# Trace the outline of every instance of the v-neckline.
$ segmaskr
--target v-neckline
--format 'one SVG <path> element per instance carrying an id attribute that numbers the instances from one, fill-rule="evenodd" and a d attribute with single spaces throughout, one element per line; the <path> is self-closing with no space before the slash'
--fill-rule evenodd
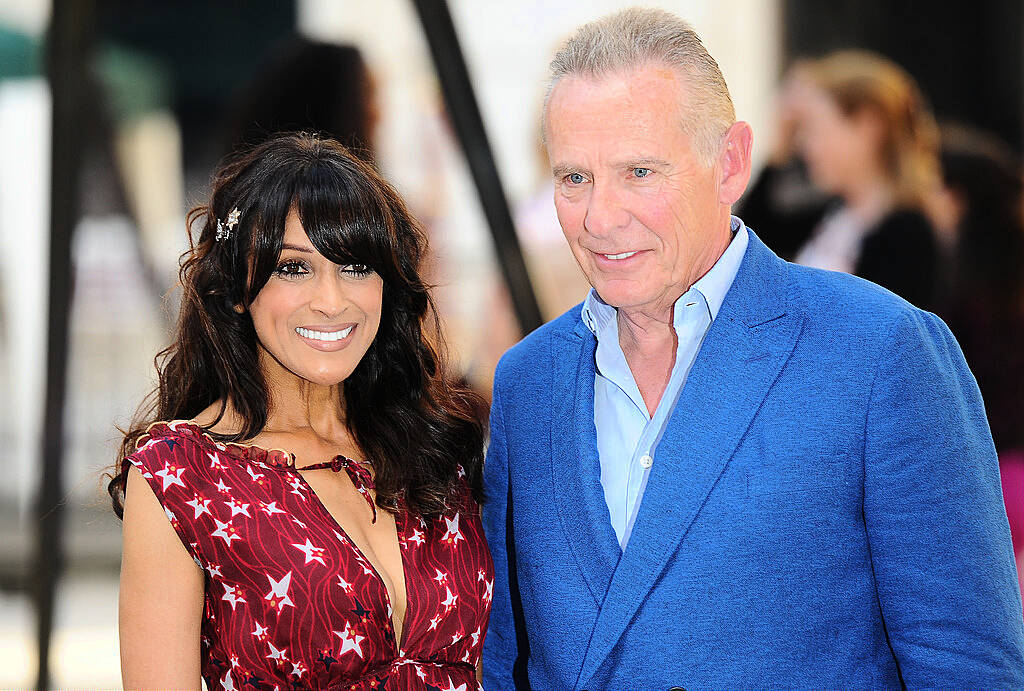
<path id="1" fill-rule="evenodd" d="M 388 607 L 391 611 L 391 615 L 386 617 L 391 631 L 391 636 L 394 641 L 397 654 L 401 655 L 408 637 L 407 625 L 412 604 L 410 600 L 407 579 L 408 568 L 406 562 L 403 536 L 404 532 L 404 517 L 394 513 L 395 534 L 402 570 L 402 587 L 405 592 L 405 609 L 401 624 L 401 641 L 397 631 L 394 617 L 397 612 L 391 593 L 377 566 L 351 536 L 338 519 L 323 502 L 317 493 L 299 469 L 293 467 L 295 473 L 312 495 L 316 505 L 333 524 L 338 533 L 351 545 L 359 560 L 366 563 L 383 590 Z M 362 494 L 350 474 L 346 473 L 356 492 Z"/>
<path id="2" fill-rule="evenodd" d="M 284 470 L 294 472 L 312 495 L 318 508 L 351 545 L 359 560 L 367 564 L 384 592 L 386 602 L 392 613 L 386 618 L 398 656 L 402 654 L 408 638 L 407 624 L 412 607 L 407 580 L 408 571 L 404 546 L 405 517 L 394 513 L 396 539 L 402 570 L 402 586 L 405 591 L 405 611 L 402 621 L 400 641 L 397 634 L 394 616 L 396 612 L 391 594 L 376 565 L 353 539 L 323 502 L 317 493 L 296 466 L 296 458 L 293 453 L 279 448 L 268 449 L 260 445 L 231 442 L 219 442 L 197 423 L 187 420 L 176 420 L 167 422 L 157 422 L 150 425 L 145 435 L 136 443 L 140 446 L 156 430 L 161 427 L 174 431 L 186 430 L 192 432 L 193 436 L 234 457 L 257 462 Z M 346 475 L 358 493 L 372 503 L 373 498 L 360 491 L 349 469 L 345 467 Z M 335 473 L 333 461 L 340 457 L 349 463 L 360 463 L 341 455 L 337 455 L 326 462 Z"/>

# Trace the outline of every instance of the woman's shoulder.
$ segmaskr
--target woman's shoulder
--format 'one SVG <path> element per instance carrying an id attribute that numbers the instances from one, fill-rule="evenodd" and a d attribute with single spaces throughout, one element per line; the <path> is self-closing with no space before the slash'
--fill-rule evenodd
<path id="1" fill-rule="evenodd" d="M 136 449 L 126 460 L 134 465 L 145 475 L 147 471 L 155 472 L 169 465 L 179 468 L 194 466 L 207 455 L 222 450 L 200 425 L 188 420 L 174 420 L 153 422 L 136 442 Z"/>

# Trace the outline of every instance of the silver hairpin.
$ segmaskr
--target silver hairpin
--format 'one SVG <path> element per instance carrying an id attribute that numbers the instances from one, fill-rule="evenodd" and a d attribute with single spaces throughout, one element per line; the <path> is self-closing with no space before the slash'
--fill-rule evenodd
<path id="1" fill-rule="evenodd" d="M 229 239 L 240 218 L 240 210 L 236 207 L 229 213 L 226 222 L 222 223 L 218 218 L 217 225 L 217 230 L 215 240 L 220 241 Z"/>

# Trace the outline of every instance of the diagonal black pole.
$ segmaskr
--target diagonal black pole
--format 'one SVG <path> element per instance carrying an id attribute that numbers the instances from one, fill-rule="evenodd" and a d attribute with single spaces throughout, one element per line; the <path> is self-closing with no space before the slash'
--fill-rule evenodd
<path id="1" fill-rule="evenodd" d="M 537 299 L 530 281 L 505 195 L 446 0 L 413 0 L 427 39 L 440 82 L 449 115 L 466 158 L 491 232 L 499 263 L 521 330 L 525 334 L 540 326 L 543 321 Z"/>
<path id="2" fill-rule="evenodd" d="M 44 691 L 50 688 L 50 645 L 53 629 L 55 588 L 65 561 L 61 537 L 63 487 L 62 478 L 69 316 L 72 286 L 71 240 L 79 209 L 79 185 L 83 145 L 82 121 L 85 79 L 93 21 L 92 0 L 54 0 L 47 50 L 47 66 L 52 100 L 50 234 L 45 398 L 41 444 L 42 470 L 36 507 L 37 535 L 33 585 L 37 617 L 38 669 L 36 689 Z"/>

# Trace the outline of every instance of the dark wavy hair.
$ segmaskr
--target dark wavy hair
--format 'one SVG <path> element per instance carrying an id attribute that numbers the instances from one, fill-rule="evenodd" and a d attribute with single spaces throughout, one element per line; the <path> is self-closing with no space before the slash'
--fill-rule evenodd
<path id="1" fill-rule="evenodd" d="M 409 511 L 426 516 L 441 514 L 455 491 L 460 463 L 476 498 L 482 499 L 483 428 L 474 412 L 480 404 L 477 396 L 451 379 L 445 369 L 439 321 L 428 288 L 418 273 L 426 251 L 426 236 L 395 191 L 368 165 L 335 141 L 306 133 L 279 135 L 251 149 L 229 156 L 214 175 L 210 203 L 193 209 L 186 218 L 190 243 L 180 270 L 182 301 L 173 342 L 155 358 L 159 385 L 141 405 L 124 436 L 108 488 L 116 515 L 122 516 L 128 464 L 125 460 L 153 422 L 193 418 L 216 401 L 221 401 L 220 413 L 206 431 L 221 442 L 239 442 L 259 435 L 267 421 L 268 393 L 258 362 L 258 341 L 249 312 L 235 307 L 250 305 L 276 268 L 289 209 L 295 208 L 309 240 L 324 257 L 338 264 L 365 264 L 383 279 L 383 307 L 378 334 L 351 375 L 339 386 L 347 427 L 374 469 L 378 506 L 394 512 L 401 502 Z M 223 417 L 228 400 L 244 423 L 236 434 L 213 434 L 209 430 Z M 216 241 L 218 219 L 224 220 L 237 207 L 241 218 L 228 241 Z M 201 220 L 197 242 L 192 229 Z"/>

